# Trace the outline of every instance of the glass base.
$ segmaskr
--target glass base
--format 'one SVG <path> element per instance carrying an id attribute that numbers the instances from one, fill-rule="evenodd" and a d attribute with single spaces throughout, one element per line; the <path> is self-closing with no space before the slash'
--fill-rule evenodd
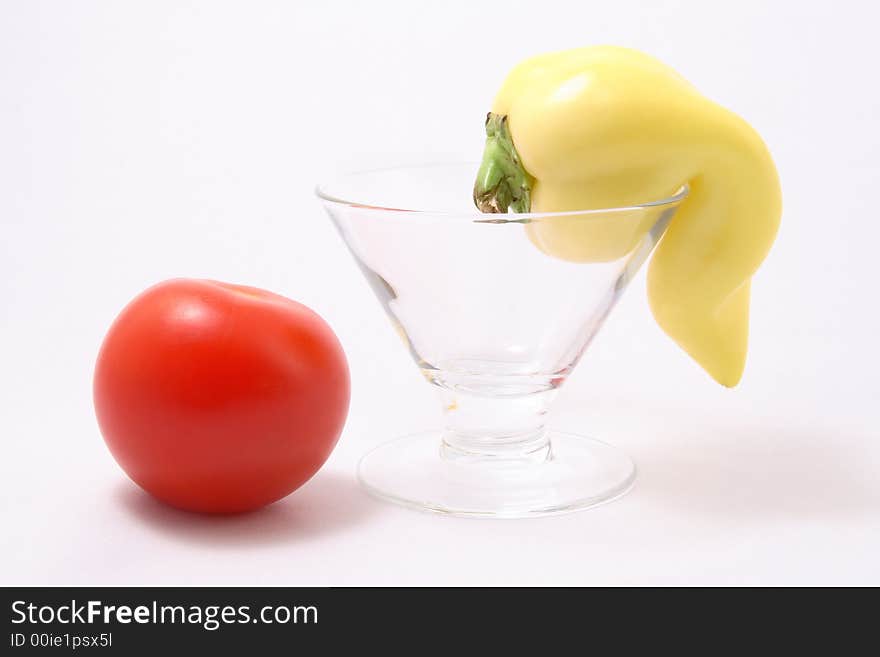
<path id="1" fill-rule="evenodd" d="M 358 470 L 359 480 L 367 491 L 378 498 L 415 509 L 457 516 L 511 518 L 534 517 L 567 513 L 587 509 L 620 497 L 632 487 L 636 473 L 635 465 L 623 451 L 595 439 L 553 431 L 549 433 L 551 448 L 550 457 L 539 461 L 486 458 L 451 458 L 442 456 L 443 431 L 432 431 L 403 437 L 377 447 L 362 458 Z"/>

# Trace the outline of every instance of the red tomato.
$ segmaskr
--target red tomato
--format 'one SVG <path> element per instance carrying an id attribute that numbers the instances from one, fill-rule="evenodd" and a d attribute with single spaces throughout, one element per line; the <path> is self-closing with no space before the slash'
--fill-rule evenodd
<path id="1" fill-rule="evenodd" d="M 328 458 L 342 430 L 348 410 L 350 386 L 346 357 L 334 333 L 316 313 L 296 302 L 264 290 L 204 280 L 175 279 L 158 284 L 135 298 L 121 313 L 108 332 L 98 356 L 94 380 L 94 400 L 99 425 L 110 451 L 127 474 L 140 486 L 163 502 L 188 510 L 217 513 L 238 512 L 258 508 L 286 496 L 307 481 Z"/>

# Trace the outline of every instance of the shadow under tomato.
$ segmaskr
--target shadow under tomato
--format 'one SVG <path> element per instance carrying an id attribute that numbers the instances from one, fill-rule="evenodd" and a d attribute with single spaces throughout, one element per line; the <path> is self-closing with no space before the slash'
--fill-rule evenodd
<path id="1" fill-rule="evenodd" d="M 282 500 L 261 509 L 246 513 L 226 515 L 201 514 L 179 510 L 158 501 L 129 481 L 122 482 L 115 495 L 122 506 L 144 524 L 162 533 L 182 541 L 220 547 L 272 546 L 280 544 L 306 541 L 325 535 L 345 532 L 364 521 L 379 508 L 379 504 L 360 489 L 354 477 L 334 472 L 323 472 L 318 474 L 301 488 Z"/>

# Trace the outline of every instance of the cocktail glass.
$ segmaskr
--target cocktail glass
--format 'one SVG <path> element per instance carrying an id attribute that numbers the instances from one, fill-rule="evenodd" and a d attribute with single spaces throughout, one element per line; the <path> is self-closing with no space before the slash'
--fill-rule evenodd
<path id="1" fill-rule="evenodd" d="M 684 188 L 671 197 L 630 207 L 556 213 L 480 214 L 468 196 L 478 164 L 399 167 L 351 174 L 318 187 L 317 193 L 379 301 L 426 379 L 440 395 L 445 428 L 399 438 L 370 451 L 359 463 L 360 483 L 374 496 L 410 507 L 453 515 L 502 517 L 532 517 L 585 509 L 621 496 L 634 484 L 635 465 L 623 451 L 596 439 L 548 430 L 545 420 L 551 403 L 631 279 L 654 248 L 688 189 Z"/>

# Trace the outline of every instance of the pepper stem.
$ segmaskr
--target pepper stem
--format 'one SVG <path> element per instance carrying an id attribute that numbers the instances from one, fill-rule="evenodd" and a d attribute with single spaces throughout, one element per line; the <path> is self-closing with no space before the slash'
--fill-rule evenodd
<path id="1" fill-rule="evenodd" d="M 530 196 L 532 179 L 523 166 L 513 143 L 506 115 L 499 115 L 489 112 L 486 121 L 486 141 L 482 161 L 478 171 L 473 193 L 474 203 L 481 212 L 492 213 L 506 213 L 510 209 L 517 214 L 529 212 L 531 204 Z"/>

